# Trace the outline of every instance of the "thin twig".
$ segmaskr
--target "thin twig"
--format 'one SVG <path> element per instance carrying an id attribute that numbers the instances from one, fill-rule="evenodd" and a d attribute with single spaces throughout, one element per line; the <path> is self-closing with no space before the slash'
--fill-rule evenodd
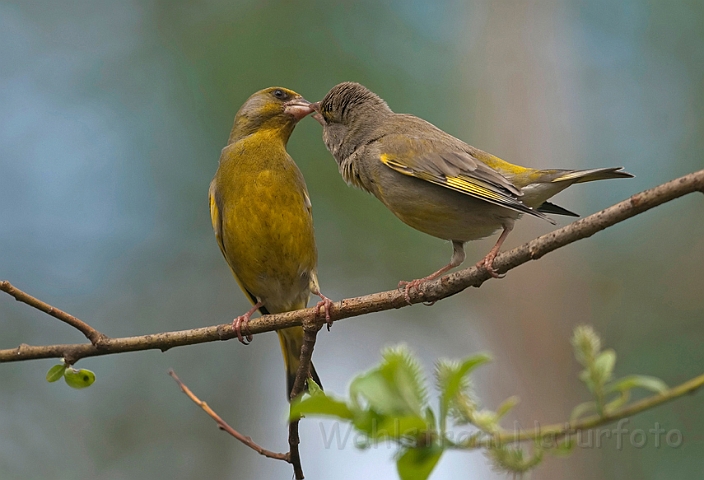
<path id="1" fill-rule="evenodd" d="M 179 378 L 173 370 L 169 370 L 169 375 L 175 380 L 179 387 L 188 397 L 211 417 L 217 424 L 219 428 L 227 433 L 258 453 L 268 458 L 286 461 L 287 463 L 291 463 L 290 458 L 288 453 L 281 453 L 273 452 L 262 447 L 256 443 L 248 436 L 244 436 L 228 424 L 214 411 L 209 407 L 207 403 L 199 399 Z"/>
<path id="2" fill-rule="evenodd" d="M 304 336 L 301 348 L 300 358 L 295 380 L 290 395 L 290 401 L 299 396 L 304 390 L 306 382 L 309 377 L 312 361 L 312 356 L 316 340 L 317 333 L 322 325 L 318 325 L 314 320 L 305 320 L 303 324 L 304 332 Z M 294 419 L 289 424 L 289 439 L 290 457 L 294 471 L 294 475 L 297 480 L 302 480 L 304 476 L 301 463 L 299 449 L 300 440 L 298 427 L 300 419 Z"/>
<path id="3" fill-rule="evenodd" d="M 76 317 L 46 303 L 11 285 L 9 281 L 0 281 L 0 289 L 12 296 L 17 300 L 31 306 L 60 320 L 75 328 L 85 335 L 92 345 L 98 347 L 108 339 L 108 337 Z"/>
<path id="4" fill-rule="evenodd" d="M 304 391 L 311 367 L 312 361 L 312 356 L 316 341 L 317 333 L 321 327 L 321 324 L 317 324 L 315 320 L 308 320 L 303 322 L 304 334 L 300 356 L 299 365 L 294 383 L 290 395 L 290 401 L 298 396 Z"/>
<path id="5" fill-rule="evenodd" d="M 292 464 L 294 472 L 294 479 L 299 480 L 304 479 L 299 449 L 300 440 L 298 428 L 300 420 L 298 419 L 290 422 L 289 425 L 289 438 L 288 436 L 289 447 L 290 463 Z"/>
<path id="6" fill-rule="evenodd" d="M 553 424 L 528 430 L 515 431 L 503 430 L 489 438 L 472 438 L 460 445 L 460 448 L 481 448 L 531 440 L 550 439 L 554 441 L 564 437 L 573 435 L 580 431 L 592 429 L 604 425 L 635 415 L 688 394 L 692 394 L 704 385 L 704 373 L 662 393 L 642 399 L 613 412 L 606 413 L 602 416 L 594 415 L 583 419 L 557 424 Z"/>
<path id="7" fill-rule="evenodd" d="M 637 194 L 626 200 L 497 256 L 494 263 L 495 269 L 501 274 L 531 260 L 535 260 L 557 249 L 598 232 L 634 216 L 684 195 L 699 191 L 704 193 L 704 170 L 700 170 Z M 230 339 L 237 336 L 230 323 L 208 327 L 134 337 L 108 339 L 99 346 L 81 344 L 38 346 L 21 345 L 17 348 L 0 350 L 0 362 L 18 361 L 43 358 L 66 358 L 74 361 L 85 357 L 151 349 L 167 350 L 173 347 Z M 478 287 L 491 277 L 485 270 L 472 267 L 442 277 L 411 291 L 411 303 L 434 302 L 455 294 L 471 286 Z M 339 320 L 369 313 L 407 306 L 403 291 L 392 290 L 336 302 L 331 310 L 331 320 Z M 256 334 L 301 325 L 306 318 L 315 318 L 316 307 L 296 311 L 264 316 L 250 321 L 248 327 L 249 333 Z"/>

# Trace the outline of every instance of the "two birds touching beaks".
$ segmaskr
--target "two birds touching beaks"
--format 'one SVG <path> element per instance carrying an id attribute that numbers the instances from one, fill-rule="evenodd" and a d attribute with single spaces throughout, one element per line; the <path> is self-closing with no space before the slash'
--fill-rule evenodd
<path id="1" fill-rule="evenodd" d="M 237 112 L 227 145 L 222 151 L 218 168 L 209 190 L 211 219 L 219 246 L 239 285 L 254 305 L 252 309 L 235 319 L 234 326 L 240 341 L 252 340 L 244 331 L 252 313 L 273 314 L 305 308 L 311 293 L 322 298 L 316 307 L 325 314 L 329 327 L 332 302 L 321 293 L 317 276 L 317 254 L 311 211 L 311 203 L 302 174 L 286 150 L 286 144 L 298 121 L 310 114 L 323 126 L 323 142 L 334 158 L 345 181 L 375 196 L 404 223 L 427 234 L 452 242 L 453 253 L 449 264 L 424 278 L 400 283 L 408 303 L 412 290 L 460 265 L 465 259 L 464 244 L 502 230 L 496 244 L 477 265 L 496 278 L 493 261 L 517 219 L 524 213 L 553 222 L 546 214 L 578 216 L 568 210 L 548 202 L 551 197 L 573 184 L 605 179 L 633 177 L 619 167 L 578 170 L 540 170 L 514 165 L 469 145 L 414 115 L 394 113 L 383 99 L 358 83 L 346 82 L 334 86 L 320 102 L 310 103 L 294 91 L 280 87 L 267 88 L 252 95 Z M 287 390 L 290 395 L 297 372 L 303 337 L 302 326 L 278 330 L 287 374 Z M 319 377 L 311 365 L 310 377 L 319 385 Z"/>

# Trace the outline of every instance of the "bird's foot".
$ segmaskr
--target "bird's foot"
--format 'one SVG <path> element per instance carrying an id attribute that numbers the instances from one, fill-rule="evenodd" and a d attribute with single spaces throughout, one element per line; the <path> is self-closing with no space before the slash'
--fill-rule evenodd
<path id="1" fill-rule="evenodd" d="M 398 289 L 404 288 L 404 297 L 406 301 L 409 305 L 412 305 L 410 294 L 411 289 L 418 289 L 418 287 L 427 281 L 434 279 L 435 277 L 431 276 L 409 281 L 400 281 L 398 285 Z"/>
<path id="2" fill-rule="evenodd" d="M 475 265 L 479 269 L 484 269 L 492 278 L 501 278 L 505 277 L 505 273 L 500 275 L 493 266 L 495 258 L 498 254 L 503 243 L 512 229 L 512 224 L 504 225 L 504 229 L 501 234 L 496 243 L 485 257 Z"/>
<path id="3" fill-rule="evenodd" d="M 238 339 L 241 343 L 245 345 L 249 345 L 253 339 L 253 337 L 248 330 L 248 326 L 250 315 L 245 314 L 239 316 L 235 318 L 232 325 L 235 330 Z M 244 329 L 245 334 L 241 333 Z"/>
<path id="4" fill-rule="evenodd" d="M 450 270 L 460 265 L 464 259 L 464 251 L 461 243 L 455 243 L 454 248 L 455 250 L 450 263 L 437 271 L 425 277 L 408 282 L 406 281 L 400 281 L 398 285 L 399 289 L 404 288 L 404 297 L 407 303 L 410 305 L 412 304 L 410 294 L 411 289 L 416 289 L 425 283 L 437 279 Z M 427 305 L 432 305 L 436 302 L 423 302 Z"/>
<path id="5" fill-rule="evenodd" d="M 253 336 L 249 333 L 248 326 L 249 321 L 251 317 L 259 308 L 263 306 L 263 302 L 259 301 L 247 312 L 245 314 L 241 315 L 234 319 L 232 325 L 237 335 L 238 340 L 245 345 L 249 345 L 253 339 Z M 244 337 L 242 332 L 244 331 Z"/>
<path id="6" fill-rule="evenodd" d="M 330 313 L 332 310 L 333 305 L 333 301 L 327 297 L 320 293 L 316 294 L 322 299 L 316 305 L 316 316 L 320 315 L 320 310 L 323 309 L 325 313 L 325 317 L 327 325 L 327 329 L 329 332 L 333 322 Z"/>
<path id="7" fill-rule="evenodd" d="M 496 253 L 492 255 L 491 253 L 476 264 L 476 267 L 480 269 L 484 269 L 491 277 L 499 279 L 505 277 L 505 274 L 499 274 L 496 270 L 493 265 L 494 259 L 496 257 Z"/>

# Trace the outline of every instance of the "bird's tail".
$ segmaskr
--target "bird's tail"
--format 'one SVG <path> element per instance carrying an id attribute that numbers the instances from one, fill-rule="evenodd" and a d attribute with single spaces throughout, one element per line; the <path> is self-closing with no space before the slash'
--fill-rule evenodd
<path id="1" fill-rule="evenodd" d="M 521 201 L 543 213 L 548 213 L 571 216 L 580 216 L 572 212 L 549 202 L 547 200 L 561 191 L 574 184 L 607 179 L 628 178 L 634 177 L 630 173 L 623 171 L 623 167 L 611 167 L 585 170 L 533 170 L 530 177 L 535 179 L 522 188 L 524 194 Z"/>
<path id="2" fill-rule="evenodd" d="M 551 182 L 560 182 L 567 181 L 573 183 L 581 183 L 599 180 L 621 178 L 631 178 L 634 176 L 627 172 L 623 171 L 623 167 L 610 167 L 608 168 L 602 168 L 586 170 L 565 171 L 553 178 Z"/>
<path id="3" fill-rule="evenodd" d="M 282 350 L 286 372 L 288 399 L 292 391 L 300 361 L 300 356 L 304 333 L 303 328 L 299 326 L 295 326 L 277 331 L 279 338 Z M 311 363 L 310 375 L 315 383 L 322 387 L 319 377 L 313 365 Z"/>
<path id="4" fill-rule="evenodd" d="M 300 357 L 304 334 L 302 326 L 296 326 L 277 331 L 279 338 L 286 372 L 287 388 L 287 398 L 290 402 L 290 395 L 292 391 L 300 362 Z M 312 363 L 311 362 L 310 375 L 317 385 L 323 388 L 319 377 Z M 271 313 L 265 306 L 261 306 L 258 311 L 263 315 L 267 315 Z M 258 300 L 245 289 L 243 289 L 254 303 Z M 291 309 L 294 310 L 306 307 L 307 299 L 306 298 L 306 302 Z M 306 382 L 305 390 L 307 391 L 308 387 Z M 235 276 L 236 280 L 239 277 Z"/>

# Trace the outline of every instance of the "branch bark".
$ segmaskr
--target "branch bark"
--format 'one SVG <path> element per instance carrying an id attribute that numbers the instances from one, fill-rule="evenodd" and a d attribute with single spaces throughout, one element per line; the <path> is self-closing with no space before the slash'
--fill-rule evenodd
<path id="1" fill-rule="evenodd" d="M 619 203 L 497 256 L 493 264 L 498 273 L 504 273 L 531 260 L 536 260 L 548 253 L 584 238 L 588 238 L 598 232 L 669 201 L 694 192 L 704 192 L 704 170 L 700 170 L 634 195 Z M 64 358 L 71 364 L 82 358 L 93 356 L 153 349 L 165 351 L 174 347 L 230 339 L 237 336 L 230 323 L 208 327 L 125 338 L 107 338 L 96 344 L 77 344 L 38 346 L 21 345 L 15 348 L 0 350 L 0 362 L 6 362 L 45 358 Z M 478 287 L 492 277 L 483 269 L 471 267 L 442 277 L 410 292 L 411 303 L 434 302 L 458 293 L 471 286 Z M 335 321 L 365 314 L 407 306 L 403 291 L 393 290 L 335 302 L 330 318 Z M 296 311 L 264 316 L 250 321 L 248 328 L 252 335 L 303 324 L 306 319 L 312 320 L 316 318 L 316 307 Z M 5 292 L 14 287 L 6 281 L 0 283 Z M 54 307 L 41 308 L 36 304 L 28 303 L 48 313 Z"/>
<path id="2" fill-rule="evenodd" d="M 179 378 L 172 369 L 168 373 L 176 382 L 183 393 L 187 395 L 190 399 L 210 416 L 216 423 L 220 429 L 226 432 L 253 450 L 265 457 L 285 461 L 291 464 L 290 455 L 287 453 L 279 453 L 268 450 L 255 443 L 250 437 L 242 434 L 233 428 L 222 419 L 206 402 L 199 399 Z"/>
<path id="3" fill-rule="evenodd" d="M 322 326 L 314 321 L 304 321 L 303 325 L 304 331 L 304 336 L 301 351 L 299 365 L 293 387 L 289 397 L 291 401 L 297 397 L 304 391 L 307 379 L 308 379 L 312 361 L 312 356 L 316 340 L 317 333 Z M 302 480 L 304 476 L 301 463 L 299 449 L 300 440 L 298 427 L 300 419 L 296 419 L 289 422 L 289 434 L 290 462 L 293 467 L 295 480 Z"/>
<path id="4" fill-rule="evenodd" d="M 12 296 L 17 300 L 31 306 L 60 320 L 75 328 L 85 335 L 92 345 L 98 347 L 110 338 L 101 333 L 76 317 L 46 303 L 14 287 L 7 281 L 0 281 L 0 289 Z"/>
<path id="5" fill-rule="evenodd" d="M 292 465 L 295 479 L 300 480 L 304 479 L 299 450 L 300 439 L 298 429 L 299 419 L 289 422 L 289 453 L 279 453 L 268 450 L 255 443 L 251 438 L 240 433 L 223 420 L 206 402 L 199 399 L 179 378 L 172 369 L 168 374 L 175 380 L 179 387 L 188 397 L 214 420 L 220 429 L 224 431 L 258 453 L 268 458 L 283 460 Z M 317 334 L 321 326 L 312 321 L 305 321 L 304 326 L 304 339 L 301 350 L 299 366 L 290 397 L 291 401 L 303 392 L 306 380 L 309 376 L 312 360 L 312 356 Z"/>
<path id="6" fill-rule="evenodd" d="M 618 410 L 600 416 L 595 415 L 570 422 L 549 425 L 533 429 L 514 432 L 505 430 L 498 433 L 489 438 L 471 438 L 466 442 L 460 445 L 460 448 L 481 448 L 533 440 L 539 440 L 549 438 L 554 441 L 573 435 L 580 431 L 592 429 L 604 425 L 635 415 L 688 394 L 692 394 L 704 385 L 704 373 L 662 393 L 632 403 Z"/>

